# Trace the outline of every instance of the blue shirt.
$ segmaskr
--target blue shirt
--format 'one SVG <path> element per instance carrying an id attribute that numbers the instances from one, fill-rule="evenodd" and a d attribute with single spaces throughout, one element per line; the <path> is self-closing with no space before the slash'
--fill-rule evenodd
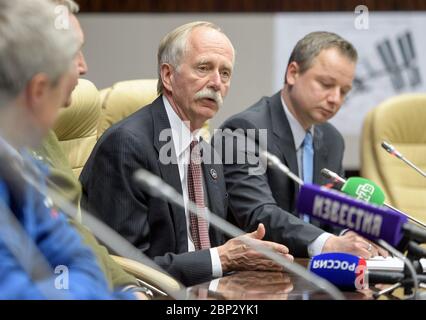
<path id="1" fill-rule="evenodd" d="M 19 179 L 21 171 L 12 171 L 10 157 L 6 159 L 3 139 L 0 144 L 0 299 L 110 299 L 121 298 L 130 299 L 134 297 L 129 293 L 115 293 L 111 292 L 91 250 L 83 244 L 82 239 L 68 223 L 64 215 L 51 206 L 47 198 L 36 188 L 28 183 L 23 179 Z M 44 186 L 44 179 L 47 172 L 47 167 L 25 155 L 20 159 L 13 158 L 19 162 L 32 164 L 41 171 L 42 175 L 36 178 L 39 185 Z"/>

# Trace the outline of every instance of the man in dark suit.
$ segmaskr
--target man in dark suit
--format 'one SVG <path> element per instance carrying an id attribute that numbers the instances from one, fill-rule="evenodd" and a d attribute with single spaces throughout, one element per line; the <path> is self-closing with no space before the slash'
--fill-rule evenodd
<path id="1" fill-rule="evenodd" d="M 307 182 L 321 184 L 327 182 L 320 176 L 320 169 L 325 168 L 343 174 L 342 161 L 344 149 L 344 142 L 340 133 L 326 121 L 336 114 L 352 86 L 357 58 L 357 52 L 351 44 L 336 34 L 325 32 L 315 32 L 309 34 L 299 41 L 293 50 L 286 71 L 284 88 L 271 97 L 265 97 L 246 110 L 230 118 L 222 125 L 222 129 L 239 130 L 247 133 L 248 128 L 257 131 L 257 142 L 266 141 L 267 150 L 278 157 L 292 172 L 297 174 Z M 353 232 L 348 232 L 343 236 L 338 237 L 324 231 L 308 222 L 307 217 L 298 217 L 288 212 L 294 212 L 299 186 L 276 169 L 268 167 L 264 174 L 250 174 L 249 169 L 255 166 L 253 160 L 240 162 L 235 159 L 226 164 L 225 155 L 232 149 L 236 156 L 240 151 L 234 140 L 216 136 L 215 142 L 225 140 L 223 156 L 225 178 L 230 200 L 231 219 L 244 228 L 250 229 L 263 222 L 268 230 L 267 239 L 286 244 L 295 256 L 312 256 L 323 252 L 336 251 L 347 252 L 369 258 L 380 253 L 387 255 L 384 251 Z M 267 140 L 258 139 L 262 132 L 267 134 Z"/>
<path id="2" fill-rule="evenodd" d="M 206 120 L 214 116 L 229 88 L 234 62 L 234 50 L 230 41 L 215 25 L 205 22 L 194 22 L 182 26 L 169 33 L 160 43 L 158 55 L 159 91 L 160 95 L 154 102 L 109 129 L 97 143 L 80 177 L 83 188 L 83 204 L 161 266 L 187 285 L 198 283 L 232 270 L 281 269 L 281 267 L 244 245 L 240 238 L 231 239 L 224 244 L 224 236 L 209 226 L 207 220 L 196 216 L 187 210 L 187 200 L 193 200 L 201 210 L 207 206 L 219 216 L 225 217 L 227 210 L 227 196 L 221 164 L 200 163 L 200 147 L 209 154 L 211 146 L 199 139 L 199 130 Z M 159 176 L 182 194 L 185 201 L 185 210 L 146 193 L 133 181 L 133 173 L 140 168 L 144 168 Z M 266 230 L 261 224 L 257 230 L 247 236 L 254 239 L 256 243 L 268 246 L 290 259 L 287 248 L 279 244 L 261 241 Z"/>

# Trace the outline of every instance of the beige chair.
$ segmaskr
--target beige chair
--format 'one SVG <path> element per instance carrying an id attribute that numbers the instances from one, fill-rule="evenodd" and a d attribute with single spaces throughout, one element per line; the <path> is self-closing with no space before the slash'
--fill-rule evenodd
<path id="1" fill-rule="evenodd" d="M 154 290 L 157 296 L 166 296 L 168 292 L 178 291 L 178 290 L 182 289 L 180 284 L 173 278 L 168 275 L 146 265 L 130 259 L 119 256 L 111 255 L 114 261 L 118 263 L 125 271 L 137 278 L 140 283 Z"/>
<path id="2" fill-rule="evenodd" d="M 157 79 L 140 79 L 136 80 L 132 80 L 117 82 L 112 87 L 101 90 L 100 92 L 102 108 L 101 118 L 98 127 L 98 138 L 113 124 L 126 117 L 143 107 L 149 104 L 157 98 Z M 209 126 L 207 121 L 201 130 L 204 140 L 209 141 L 210 139 Z"/>
<path id="3" fill-rule="evenodd" d="M 98 127 L 98 138 L 103 134 L 105 130 L 113 124 L 135 112 L 142 107 L 152 102 L 157 96 L 157 79 L 142 79 L 140 80 L 133 80 L 117 82 L 112 87 L 101 90 L 102 104 L 102 115 Z"/>
<path id="4" fill-rule="evenodd" d="M 98 127 L 101 115 L 101 102 L 99 92 L 92 82 L 84 79 L 80 79 L 78 85 L 72 95 L 72 104 L 67 108 L 62 109 L 54 126 L 54 130 L 76 176 L 78 177 L 93 148 L 96 143 L 97 137 Z M 122 266 L 124 270 L 133 275 L 142 283 L 153 289 L 157 296 L 180 288 L 179 283 L 173 278 L 152 268 L 130 259 L 116 256 L 111 256 L 115 261 Z"/>
<path id="5" fill-rule="evenodd" d="M 54 126 L 54 130 L 63 149 L 68 158 L 73 171 L 78 178 L 97 140 L 97 129 L 101 114 L 101 104 L 99 92 L 93 83 L 84 79 L 80 79 L 78 84 L 72 94 L 72 104 L 67 108 L 62 108 L 58 118 Z"/>
<path id="6" fill-rule="evenodd" d="M 388 154 L 381 146 L 382 140 L 390 143 L 410 160 L 424 170 L 426 170 L 426 94 L 404 94 L 385 101 L 369 112 L 364 122 L 362 134 L 361 167 L 361 175 L 374 181 L 384 190 L 387 202 L 421 220 L 426 223 L 426 180 L 420 175 L 400 160 Z"/>

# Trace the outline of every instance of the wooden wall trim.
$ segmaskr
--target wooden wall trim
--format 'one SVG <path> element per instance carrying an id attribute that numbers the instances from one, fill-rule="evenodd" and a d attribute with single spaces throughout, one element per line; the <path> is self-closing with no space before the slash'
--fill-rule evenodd
<path id="1" fill-rule="evenodd" d="M 370 11 L 421 11 L 426 10 L 426 1 L 421 0 L 331 0 L 75 0 L 80 4 L 81 12 L 102 13 L 144 12 L 145 13 L 210 13 L 215 12 L 228 13 L 239 13 L 292 12 L 353 11 L 356 6 L 362 4 L 366 5 Z"/>

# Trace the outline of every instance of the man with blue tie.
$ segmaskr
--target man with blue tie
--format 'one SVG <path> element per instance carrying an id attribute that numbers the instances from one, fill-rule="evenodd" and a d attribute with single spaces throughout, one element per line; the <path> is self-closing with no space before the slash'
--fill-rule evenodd
<path id="1" fill-rule="evenodd" d="M 354 77 L 357 58 L 357 52 L 350 43 L 336 34 L 327 32 L 314 32 L 307 35 L 297 43 L 290 57 L 286 70 L 283 89 L 271 97 L 265 97 L 246 110 L 230 118 L 222 125 L 222 129 L 239 130 L 267 130 L 267 150 L 275 155 L 306 183 L 323 184 L 327 181 L 320 176 L 320 170 L 325 167 L 339 173 L 343 172 L 342 163 L 344 144 L 342 135 L 327 121 L 337 113 L 351 88 Z M 299 186 L 276 169 L 267 167 L 265 174 L 250 174 L 251 160 L 244 163 L 228 162 L 223 154 L 224 171 L 229 198 L 230 219 L 243 228 L 250 230 L 260 223 L 264 223 L 267 230 L 266 239 L 285 244 L 295 257 L 305 257 L 331 251 L 346 252 L 368 258 L 380 254 L 387 255 L 382 249 L 370 245 L 368 241 L 350 231 L 341 236 L 336 236 L 313 225 L 307 216 L 297 217 L 294 213 Z M 226 152 L 235 147 L 233 140 L 224 139 Z M 220 139 L 214 139 L 214 144 Z"/>

